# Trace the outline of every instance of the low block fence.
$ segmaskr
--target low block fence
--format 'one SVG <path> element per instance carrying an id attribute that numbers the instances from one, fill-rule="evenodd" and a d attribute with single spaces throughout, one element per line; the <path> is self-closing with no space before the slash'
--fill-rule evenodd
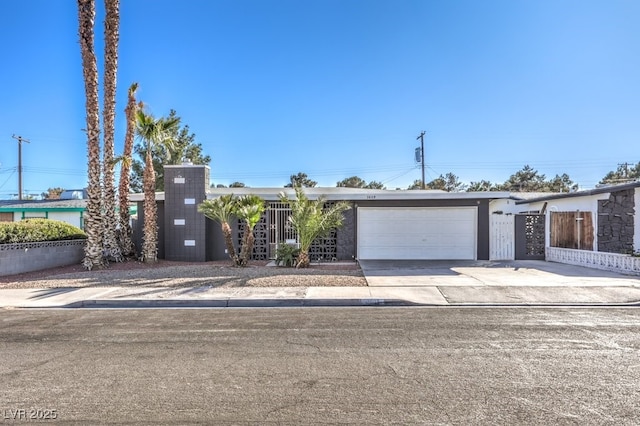
<path id="1" fill-rule="evenodd" d="M 556 262 L 616 272 L 633 275 L 640 275 L 640 257 L 636 257 L 629 255 L 614 253 L 600 252 L 584 250 L 571 249 L 552 247 L 546 247 L 546 260 Z"/>
<path id="2" fill-rule="evenodd" d="M 0 276 L 10 275 L 81 263 L 84 256 L 85 239 L 80 240 L 71 240 L 39 242 L 8 244 L 0 244 Z"/>

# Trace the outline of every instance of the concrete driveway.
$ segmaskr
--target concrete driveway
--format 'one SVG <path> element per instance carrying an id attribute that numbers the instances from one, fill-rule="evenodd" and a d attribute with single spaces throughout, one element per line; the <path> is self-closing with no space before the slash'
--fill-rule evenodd
<path id="1" fill-rule="evenodd" d="M 640 302 L 640 277 L 557 263 L 542 261 L 442 261 L 408 260 L 361 260 L 360 265 L 369 286 L 373 288 L 380 287 L 410 290 L 436 290 L 447 303 L 481 304 L 492 303 L 632 303 Z"/>

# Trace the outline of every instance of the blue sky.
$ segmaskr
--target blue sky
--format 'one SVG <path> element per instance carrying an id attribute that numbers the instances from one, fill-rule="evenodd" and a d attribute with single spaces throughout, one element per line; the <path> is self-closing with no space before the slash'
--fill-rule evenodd
<path id="1" fill-rule="evenodd" d="M 338 180 L 354 175 L 384 182 L 388 188 L 406 187 L 421 175 L 413 159 L 419 133 L 425 129 L 427 181 L 451 171 L 466 183 L 483 179 L 501 183 L 527 163 L 549 178 L 566 172 L 582 188 L 593 188 L 602 177 L 620 163 L 640 161 L 640 2 L 633 0 L 230 0 L 198 0 L 180 1 L 122 0 L 118 90 L 116 152 L 121 153 L 125 126 L 124 108 L 129 84 L 139 82 L 138 96 L 156 117 L 175 109 L 211 157 L 212 184 L 241 181 L 250 186 L 284 186 L 291 174 L 305 172 L 322 186 L 334 186 Z M 86 154 L 84 96 L 75 1 L 5 1 L 0 2 L 1 75 L 0 82 L 0 199 L 17 193 L 17 142 L 14 133 L 32 141 L 23 145 L 23 189 L 38 194 L 50 187 L 76 188 L 86 186 Z M 97 1 L 96 42 L 101 69 L 103 4 Z"/>

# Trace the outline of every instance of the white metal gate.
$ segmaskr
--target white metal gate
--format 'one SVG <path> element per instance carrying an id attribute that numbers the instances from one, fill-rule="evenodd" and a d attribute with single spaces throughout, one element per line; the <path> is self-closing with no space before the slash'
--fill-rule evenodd
<path id="1" fill-rule="evenodd" d="M 490 227 L 490 260 L 515 260 L 515 226 L 514 215 L 510 214 L 491 214 Z"/>
<path id="2" fill-rule="evenodd" d="M 283 243 L 292 243 L 297 241 L 297 235 L 290 223 L 288 219 L 291 213 L 291 209 L 287 203 L 272 202 L 269 206 L 269 258 L 271 259 L 275 258 L 278 244 Z"/>

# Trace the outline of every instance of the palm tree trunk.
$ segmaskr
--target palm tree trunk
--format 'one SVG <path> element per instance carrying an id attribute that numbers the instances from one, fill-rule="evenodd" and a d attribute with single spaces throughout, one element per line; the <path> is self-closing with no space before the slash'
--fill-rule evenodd
<path id="1" fill-rule="evenodd" d="M 86 125 L 88 156 L 88 180 L 87 189 L 88 197 L 84 222 L 84 229 L 87 236 L 87 241 L 85 247 L 85 256 L 82 263 L 85 268 L 90 270 L 96 267 L 104 266 L 102 251 L 101 194 L 100 173 L 100 132 L 99 113 L 97 60 L 95 55 L 94 38 L 95 5 L 93 0 L 78 0 L 79 28 L 79 38 L 81 49 L 86 102 Z"/>
<path id="2" fill-rule="evenodd" d="M 251 256 L 253 250 L 253 246 L 255 241 L 255 238 L 253 234 L 253 230 L 248 226 L 246 226 L 244 234 L 243 239 L 240 257 L 240 266 L 247 266 Z"/>
<path id="3" fill-rule="evenodd" d="M 229 256 L 233 262 L 234 266 L 238 266 L 239 262 L 238 256 L 236 253 L 235 248 L 233 242 L 233 238 L 231 229 L 228 223 L 225 222 L 221 224 L 222 233 L 224 237 L 225 243 L 227 250 Z"/>
<path id="4" fill-rule="evenodd" d="M 158 240 L 157 217 L 157 207 L 155 197 L 155 173 L 153 167 L 151 151 L 150 147 L 148 147 L 146 155 L 145 167 L 143 179 L 144 193 L 144 214 L 142 256 L 142 261 L 146 263 L 153 263 L 157 261 L 157 246 Z"/>
<path id="5" fill-rule="evenodd" d="M 296 264 L 296 268 L 308 268 L 310 264 L 310 260 L 308 251 L 306 250 L 301 250 L 298 256 L 298 263 Z"/>
<path id="6" fill-rule="evenodd" d="M 104 80 L 103 118 L 104 134 L 103 161 L 103 184 L 104 188 L 103 225 L 104 229 L 103 240 L 103 254 L 107 261 L 113 261 L 120 262 L 124 260 L 119 245 L 116 231 L 117 225 L 115 209 L 115 196 L 113 164 L 114 154 L 115 114 L 119 31 L 119 0 L 105 0 L 106 13 L 105 24 Z"/>
<path id="7" fill-rule="evenodd" d="M 135 133 L 135 115 L 137 106 L 136 102 L 135 93 L 137 89 L 137 83 L 133 83 L 130 87 L 128 93 L 128 102 L 125 111 L 127 122 L 126 132 L 123 151 L 123 159 L 121 166 L 118 191 L 119 201 L 119 223 L 120 227 L 119 240 L 121 251 L 124 256 L 135 256 L 135 247 L 132 240 L 132 230 L 130 225 L 129 204 L 128 196 L 130 189 L 130 172 Z"/>

